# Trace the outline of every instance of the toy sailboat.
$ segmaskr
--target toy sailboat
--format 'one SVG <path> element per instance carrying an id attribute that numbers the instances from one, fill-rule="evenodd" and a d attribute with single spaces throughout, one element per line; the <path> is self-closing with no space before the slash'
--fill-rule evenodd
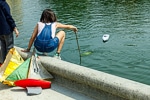
<path id="1" fill-rule="evenodd" d="M 108 34 L 104 34 L 102 38 L 103 42 L 107 42 L 109 39 L 110 35 Z"/>

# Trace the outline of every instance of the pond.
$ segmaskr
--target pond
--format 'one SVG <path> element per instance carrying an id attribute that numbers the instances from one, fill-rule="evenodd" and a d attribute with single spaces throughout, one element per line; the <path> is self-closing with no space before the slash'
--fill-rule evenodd
<path id="1" fill-rule="evenodd" d="M 35 26 L 39 20 L 42 12 L 46 8 L 51 8 L 56 14 L 59 22 L 66 24 L 72 24 L 78 28 L 78 40 L 80 48 L 81 55 L 81 65 L 94 69 L 115 75 L 122 77 L 140 82 L 146 84 L 150 84 L 150 49 L 150 4 L 150 0 L 7 0 L 11 8 L 12 15 L 15 20 L 20 33 L 19 37 L 15 39 L 15 45 L 23 48 L 27 48 L 28 42 Z M 66 39 L 61 54 L 62 60 L 77 64 L 79 64 L 80 60 L 76 37 L 73 31 L 65 30 L 66 34 Z M 105 34 L 109 34 L 110 36 L 109 40 L 105 44 L 102 40 L 102 36 Z M 49 56 L 53 56 L 56 51 L 49 53 Z"/>

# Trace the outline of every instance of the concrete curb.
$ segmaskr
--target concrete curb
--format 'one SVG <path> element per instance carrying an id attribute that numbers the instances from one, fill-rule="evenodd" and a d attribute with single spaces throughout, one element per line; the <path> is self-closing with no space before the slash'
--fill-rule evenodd
<path id="1" fill-rule="evenodd" d="M 140 83 L 126 79 L 112 75 L 99 71 L 94 70 L 86 67 L 74 64 L 64 61 L 60 60 L 45 56 L 41 56 L 40 59 L 41 62 L 47 70 L 57 76 L 57 75 L 65 78 L 66 79 L 74 81 L 78 83 L 83 84 L 87 86 L 91 87 L 94 89 L 98 89 L 96 90 L 106 92 L 106 95 L 113 95 L 111 100 L 117 100 L 112 98 L 117 97 L 124 99 L 125 100 L 150 100 L 150 86 Z M 23 48 L 15 47 L 24 59 L 30 57 L 31 53 L 24 53 L 19 50 Z M 108 96 L 102 97 L 106 100 L 109 100 L 107 99 L 104 98 L 108 98 L 106 97 Z M 97 99 L 100 98 L 98 95 Z M 91 94 L 90 96 L 92 96 Z"/>

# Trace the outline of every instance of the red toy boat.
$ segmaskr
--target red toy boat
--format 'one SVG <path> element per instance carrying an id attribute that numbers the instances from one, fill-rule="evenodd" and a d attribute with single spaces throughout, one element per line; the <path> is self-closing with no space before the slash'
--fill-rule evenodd
<path id="1" fill-rule="evenodd" d="M 52 82 L 43 80 L 33 79 L 21 79 L 23 80 L 18 80 L 14 82 L 14 85 L 17 86 L 25 88 L 30 87 L 41 87 L 43 89 L 51 88 L 51 83 Z"/>

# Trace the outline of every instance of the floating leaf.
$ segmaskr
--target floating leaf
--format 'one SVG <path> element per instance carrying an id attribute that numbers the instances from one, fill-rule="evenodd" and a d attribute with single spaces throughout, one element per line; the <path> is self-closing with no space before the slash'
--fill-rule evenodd
<path id="1" fill-rule="evenodd" d="M 89 51 L 87 52 L 85 52 L 80 55 L 82 56 L 87 56 L 93 53 Z"/>

